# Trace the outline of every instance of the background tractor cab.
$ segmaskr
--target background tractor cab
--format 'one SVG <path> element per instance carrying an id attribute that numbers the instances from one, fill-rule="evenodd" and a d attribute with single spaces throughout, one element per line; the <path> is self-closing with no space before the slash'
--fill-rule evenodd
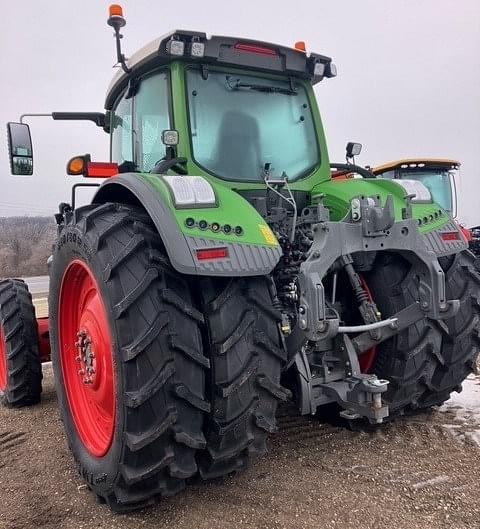
<path id="1" fill-rule="evenodd" d="M 433 200 L 452 215 L 452 217 L 456 217 L 457 211 L 457 201 L 455 180 L 459 172 L 460 163 L 456 160 L 419 158 L 421 159 L 405 159 L 387 163 L 372 169 L 372 173 L 379 178 L 389 179 L 419 181 L 429 190 L 432 196 Z"/>
<path id="2" fill-rule="evenodd" d="M 394 179 L 406 181 L 417 181 L 422 183 L 430 192 L 434 201 L 438 204 L 455 219 L 457 215 L 457 204 L 456 181 L 459 174 L 460 162 L 447 159 L 411 158 L 390 162 L 370 169 L 374 176 L 386 179 Z M 469 244 L 470 249 L 476 256 L 480 255 L 480 226 L 469 229 L 461 226 L 462 231 Z"/>

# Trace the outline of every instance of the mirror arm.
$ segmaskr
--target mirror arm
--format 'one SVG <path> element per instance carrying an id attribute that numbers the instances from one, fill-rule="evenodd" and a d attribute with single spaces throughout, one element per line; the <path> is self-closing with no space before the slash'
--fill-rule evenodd
<path id="1" fill-rule="evenodd" d="M 92 121 L 99 127 L 105 128 L 107 121 L 106 114 L 99 112 L 54 112 L 50 113 L 25 113 L 20 116 L 20 123 L 24 123 L 25 118 L 30 117 L 50 117 L 55 120 L 71 120 Z"/>
<path id="2" fill-rule="evenodd" d="M 330 163 L 330 168 L 342 171 L 346 171 L 355 172 L 360 175 L 364 178 L 368 179 L 372 179 L 376 178 L 375 174 L 369 170 L 363 167 L 354 164 L 348 163 Z"/>
<path id="3" fill-rule="evenodd" d="M 98 127 L 104 128 L 106 123 L 106 114 L 99 112 L 52 112 L 51 117 L 55 120 L 76 120 L 91 121 L 95 123 Z"/>
<path id="4" fill-rule="evenodd" d="M 24 118 L 29 117 L 52 117 L 52 114 L 50 113 L 25 113 L 20 116 L 20 118 L 19 122 L 22 124 L 24 124 Z"/>

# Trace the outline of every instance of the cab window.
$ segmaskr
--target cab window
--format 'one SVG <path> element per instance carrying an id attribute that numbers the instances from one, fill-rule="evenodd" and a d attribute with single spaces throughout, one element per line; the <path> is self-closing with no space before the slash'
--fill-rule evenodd
<path id="1" fill-rule="evenodd" d="M 123 95 L 120 99 L 112 115 L 111 155 L 112 161 L 120 164 L 126 161 L 133 162 L 137 171 L 147 172 L 151 170 L 159 160 L 165 156 L 166 152 L 161 139 L 162 131 L 170 128 L 170 114 L 168 76 L 167 72 L 158 72 L 150 76 L 142 79 L 135 95 L 129 98 Z"/>

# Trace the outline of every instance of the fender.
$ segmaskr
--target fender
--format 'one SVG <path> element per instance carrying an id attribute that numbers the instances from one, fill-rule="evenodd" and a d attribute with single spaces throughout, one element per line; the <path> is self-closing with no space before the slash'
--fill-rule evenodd
<path id="1" fill-rule="evenodd" d="M 155 178 L 164 185 L 159 176 L 145 175 L 134 173 L 125 173 L 106 180 L 100 187 L 93 198 L 92 203 L 116 202 L 140 205 L 146 210 L 161 237 L 172 266 L 180 273 L 192 275 L 224 276 L 228 277 L 239 276 L 265 275 L 271 272 L 281 257 L 281 249 L 277 242 L 269 245 L 245 243 L 233 241 L 233 236 L 220 238 L 209 237 L 208 232 L 202 232 L 202 236 L 186 234 L 180 227 L 173 208 L 166 198 L 168 193 L 162 194 L 159 190 L 160 183 L 153 185 L 149 178 Z M 227 249 L 228 257 L 214 260 L 198 260 L 196 250 L 219 247 Z M 251 205 L 244 201 L 244 207 L 248 208 L 249 222 L 265 223 Z M 221 193 L 235 193 L 237 200 L 244 200 L 233 191 L 224 188 Z M 230 209 L 226 205 L 218 210 L 224 213 Z M 193 211 L 197 216 L 201 208 Z M 213 208 L 209 208 L 210 215 Z"/>

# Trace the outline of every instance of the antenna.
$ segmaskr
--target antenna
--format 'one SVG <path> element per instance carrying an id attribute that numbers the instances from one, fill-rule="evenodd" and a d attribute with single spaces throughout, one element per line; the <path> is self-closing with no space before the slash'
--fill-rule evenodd
<path id="1" fill-rule="evenodd" d="M 123 15 L 123 10 L 121 6 L 116 4 L 112 4 L 109 8 L 109 17 L 107 21 L 108 25 L 114 28 L 116 41 L 117 62 L 121 65 L 124 72 L 129 74 L 131 70 L 127 67 L 126 63 L 126 59 L 121 50 L 121 44 L 120 39 L 124 38 L 120 33 L 120 29 L 126 25 L 126 21 Z"/>

